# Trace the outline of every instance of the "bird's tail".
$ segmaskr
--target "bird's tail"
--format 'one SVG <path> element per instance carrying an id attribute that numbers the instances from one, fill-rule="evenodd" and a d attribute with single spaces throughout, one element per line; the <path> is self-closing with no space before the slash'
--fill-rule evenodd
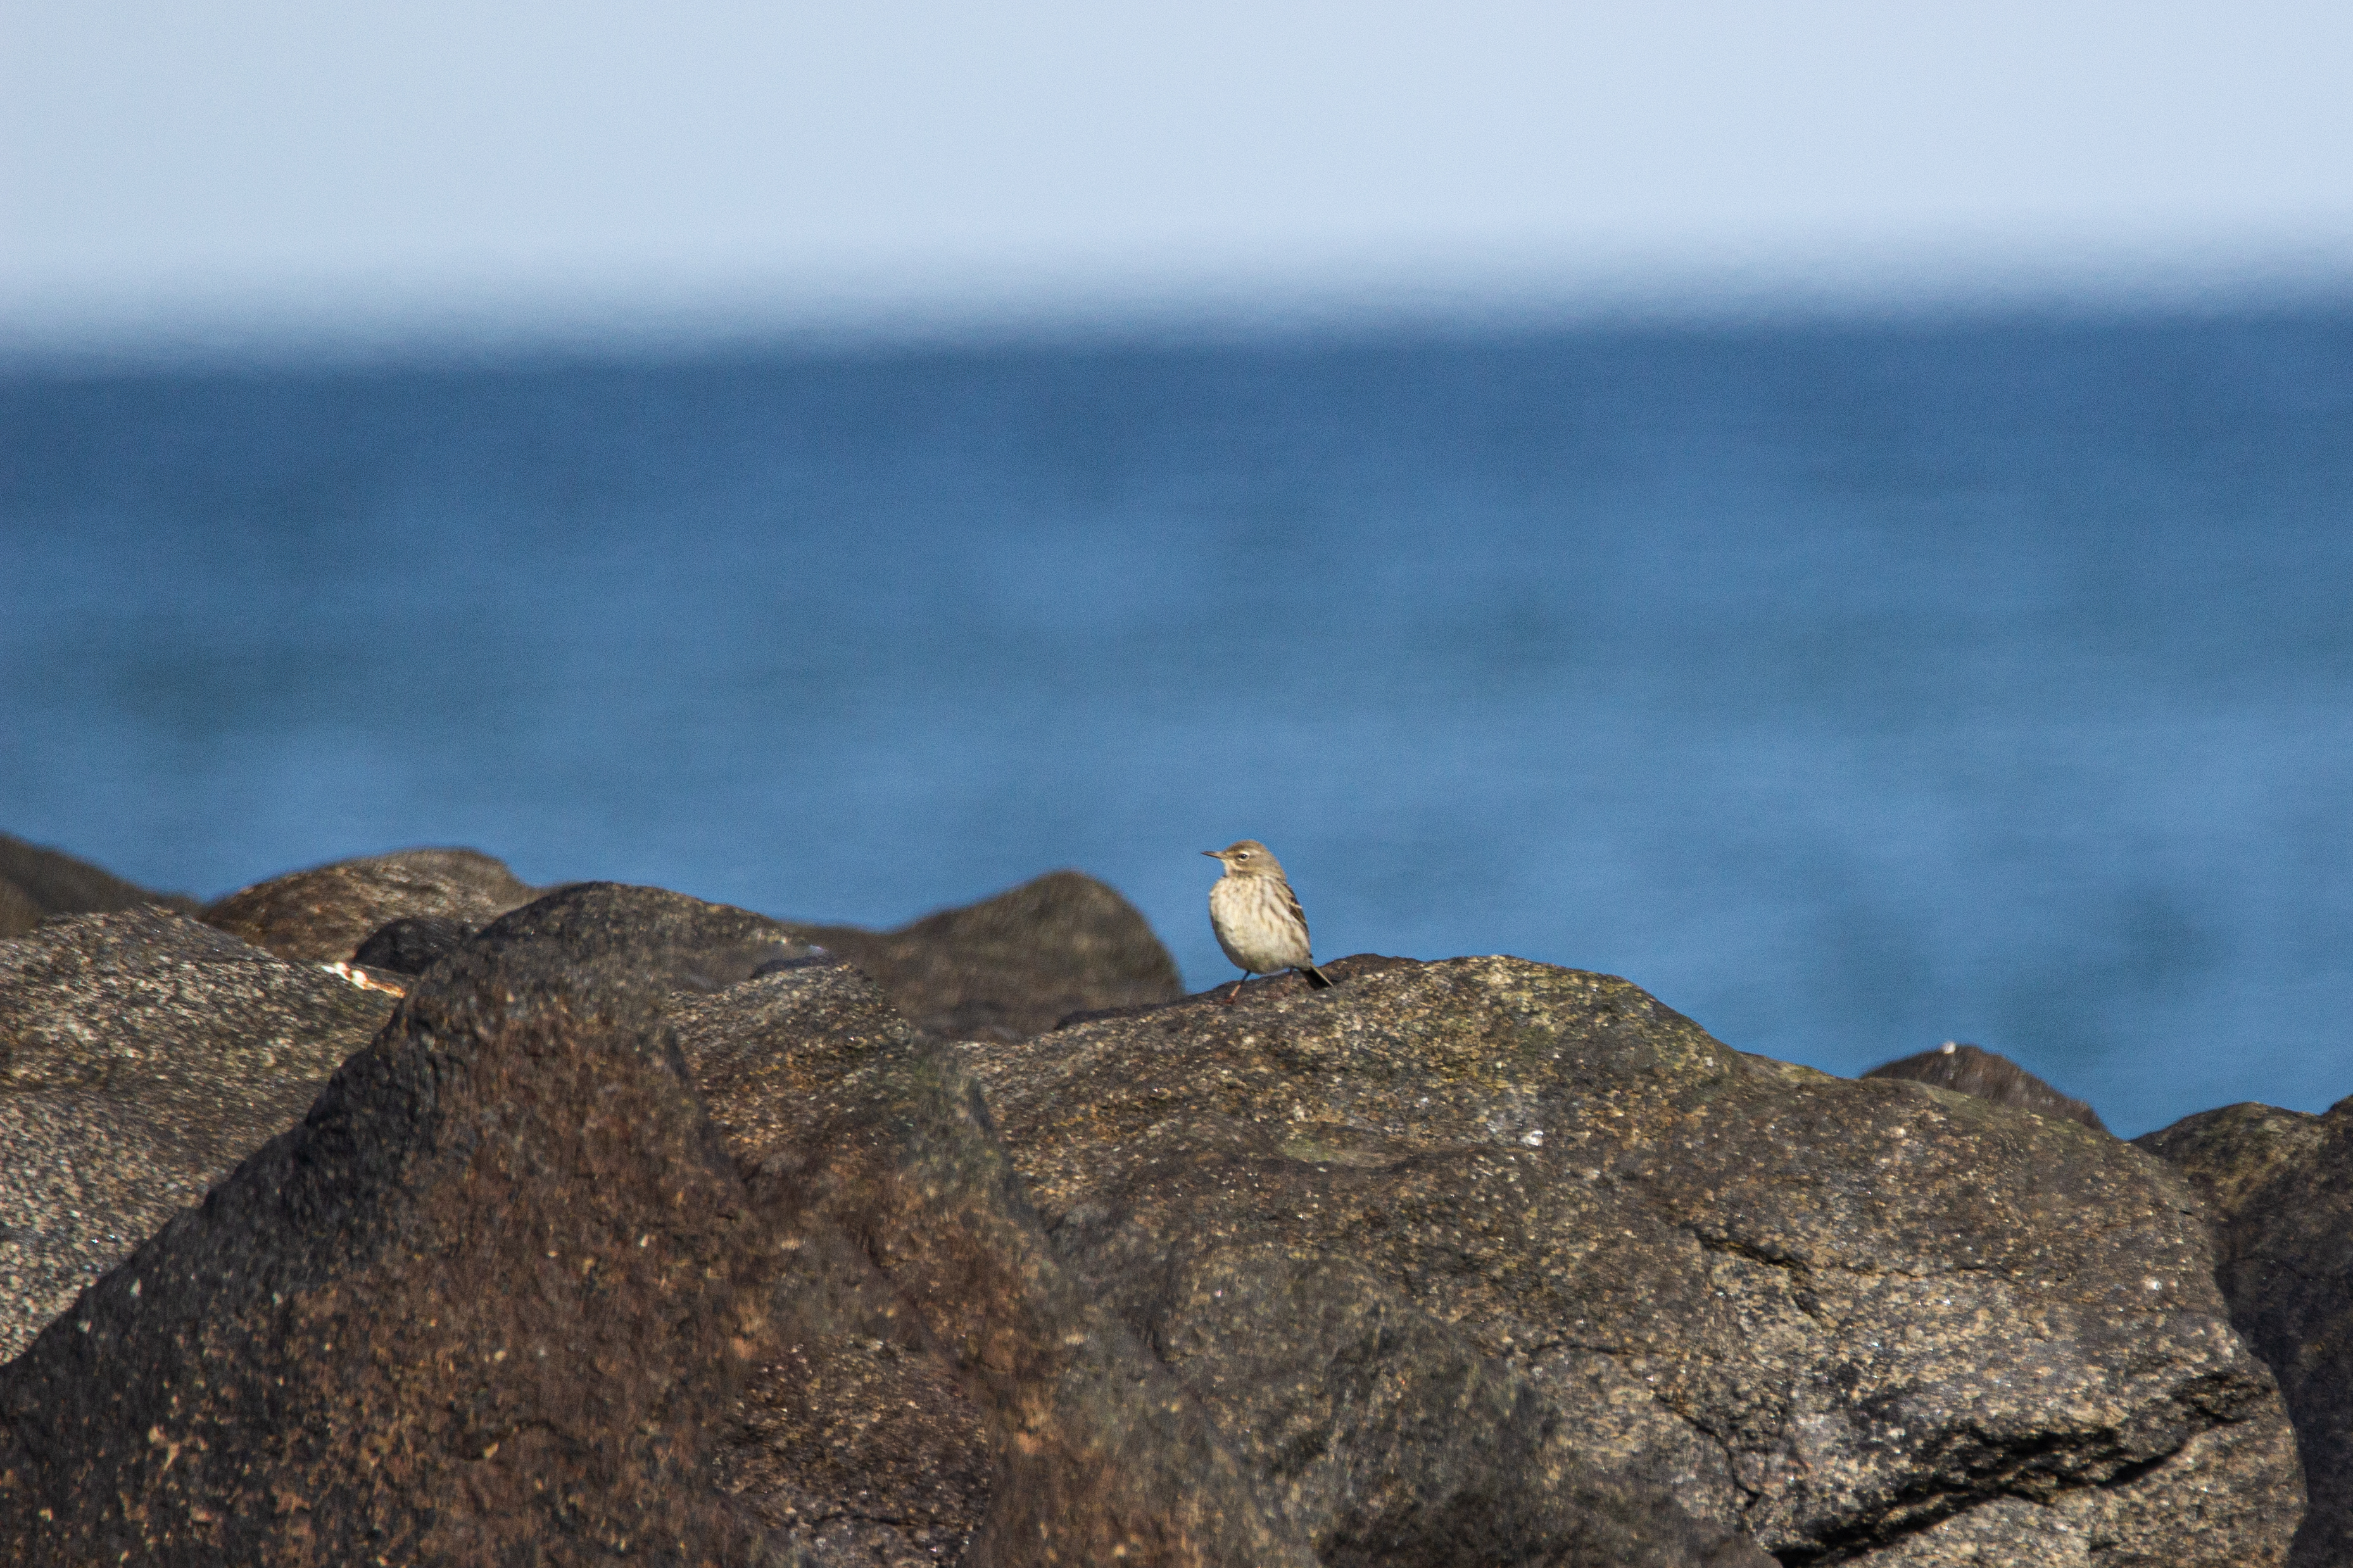
<path id="1" fill-rule="evenodd" d="M 1318 967 L 1311 964 L 1303 967 L 1301 973 L 1305 976 L 1311 988 L 1331 988 L 1335 983 L 1325 976 Z"/>

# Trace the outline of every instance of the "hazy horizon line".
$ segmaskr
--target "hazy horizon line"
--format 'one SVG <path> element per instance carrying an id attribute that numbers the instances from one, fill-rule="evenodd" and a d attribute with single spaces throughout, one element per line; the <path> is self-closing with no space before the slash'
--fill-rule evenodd
<path id="1" fill-rule="evenodd" d="M 1929 327 L 2017 320 L 2227 319 L 2353 309 L 2353 237 L 2330 235 L 2252 255 L 2247 247 L 2027 258 L 1852 249 L 1741 262 L 1625 258 L 1581 268 L 1539 262 L 1450 269 L 1428 266 L 1166 271 L 1004 267 L 960 271 L 945 285 L 940 268 L 733 279 L 628 279 L 562 288 L 543 280 L 314 279 L 306 288 L 188 286 L 127 305 L 0 295 L 0 374 L 25 375 L 614 359 L 637 361 L 755 353 L 849 354 L 1022 347 L 1214 344 L 1621 329 L 1694 330 L 1884 324 Z"/>

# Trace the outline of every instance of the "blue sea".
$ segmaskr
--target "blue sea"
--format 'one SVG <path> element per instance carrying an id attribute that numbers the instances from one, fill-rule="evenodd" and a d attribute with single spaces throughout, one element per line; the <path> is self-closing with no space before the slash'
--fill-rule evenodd
<path id="1" fill-rule="evenodd" d="M 2319 1110 L 2353 1084 L 2353 310 L 2266 315 L 1527 329 L 908 347 L 746 347 L 659 356 L 100 373 L 0 368 L 0 830 L 62 847 L 146 884 L 210 896 L 305 864 L 421 843 L 478 845 L 534 881 L 619 878 L 793 916 L 891 925 L 1068 865 L 1104 877 L 1144 909 L 1197 987 L 1231 977 L 1207 929 L 1208 849 L 1249 835 L 1275 847 L 1306 903 L 1319 955 L 1506 953 L 1628 975 L 1731 1044 L 1846 1074 L 1957 1037 L 2000 1051 L 2094 1104 L 2126 1135 L 2242 1098 Z"/>

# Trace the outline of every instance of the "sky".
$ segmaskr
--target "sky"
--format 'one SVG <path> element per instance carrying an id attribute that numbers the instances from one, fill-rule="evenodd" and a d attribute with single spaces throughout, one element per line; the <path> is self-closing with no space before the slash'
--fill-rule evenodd
<path id="1" fill-rule="evenodd" d="M 1820 3 L 1122 5 L 887 0 L 851 5 L 414 0 L 327 6 L 272 0 L 0 0 L 0 346 L 49 348 L 260 337 L 702 331 L 744 325 L 899 327 L 1150 315 L 1661 307 L 2340 288 L 2353 269 L 2353 7 L 2333 3 Z"/>

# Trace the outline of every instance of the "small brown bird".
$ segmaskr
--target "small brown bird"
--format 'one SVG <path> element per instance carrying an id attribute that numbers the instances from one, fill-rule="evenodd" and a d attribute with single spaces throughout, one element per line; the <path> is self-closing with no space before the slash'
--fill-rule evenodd
<path id="1" fill-rule="evenodd" d="M 1213 931 L 1226 956 L 1245 973 L 1226 999 L 1229 1005 L 1238 999 L 1241 984 L 1252 975 L 1296 968 L 1314 988 L 1329 987 L 1334 984 L 1313 964 L 1308 927 L 1298 900 L 1275 857 L 1259 841 L 1243 839 L 1222 850 L 1201 852 L 1222 862 L 1225 869 L 1209 892 L 1208 904 Z"/>

